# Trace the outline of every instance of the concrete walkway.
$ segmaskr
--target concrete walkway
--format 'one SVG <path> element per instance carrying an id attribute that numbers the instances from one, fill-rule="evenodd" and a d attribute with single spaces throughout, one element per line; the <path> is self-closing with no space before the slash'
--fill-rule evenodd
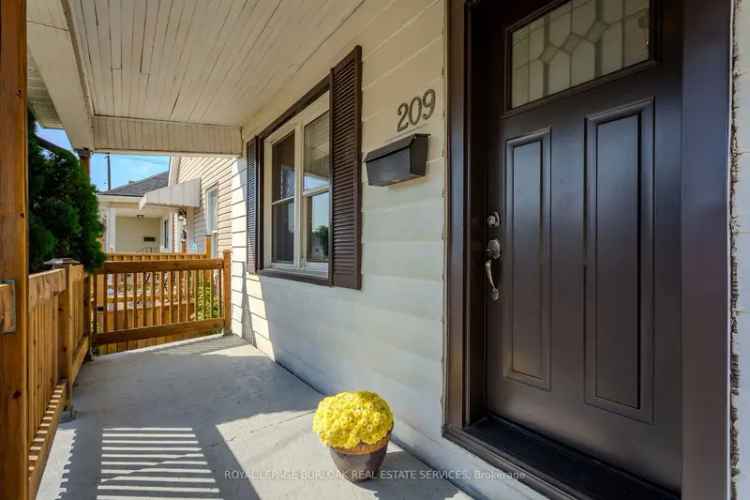
<path id="1" fill-rule="evenodd" d="M 429 475 L 430 468 L 391 442 L 383 470 L 385 478 L 355 485 L 337 477 L 328 452 L 311 430 L 312 416 L 321 395 L 238 337 L 214 337 L 177 345 L 102 357 L 84 366 L 73 394 L 78 418 L 59 427 L 38 496 L 39 500 L 234 499 L 254 499 L 299 498 L 325 500 L 341 498 L 422 499 L 468 498 L 451 483 L 437 479 L 420 479 Z"/>

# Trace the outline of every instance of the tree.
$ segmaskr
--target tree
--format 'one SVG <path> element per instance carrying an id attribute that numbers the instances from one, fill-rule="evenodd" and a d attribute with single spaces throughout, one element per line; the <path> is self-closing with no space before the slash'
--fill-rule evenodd
<path id="1" fill-rule="evenodd" d="M 30 269 L 35 272 L 44 269 L 44 262 L 52 258 L 69 257 L 81 262 L 88 271 L 101 265 L 105 258 L 98 240 L 104 232 L 98 216 L 98 204 L 94 187 L 84 172 L 77 157 L 66 149 L 43 150 L 35 133 L 36 123 L 33 115 L 29 113 L 28 149 L 29 153 L 29 183 Z"/>

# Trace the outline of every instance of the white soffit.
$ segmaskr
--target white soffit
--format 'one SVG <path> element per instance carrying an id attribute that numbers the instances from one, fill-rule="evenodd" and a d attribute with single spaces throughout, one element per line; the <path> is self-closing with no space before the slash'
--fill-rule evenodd
<path id="1" fill-rule="evenodd" d="M 201 196 L 201 182 L 199 177 L 185 182 L 168 186 L 152 191 L 148 192 L 140 199 L 139 208 L 142 209 L 147 206 L 156 206 L 180 208 L 187 207 L 191 207 L 196 208 L 200 206 Z"/>
<path id="2" fill-rule="evenodd" d="M 187 123 L 102 116 L 94 116 L 94 146 L 97 151 L 128 152 L 145 152 L 167 154 L 230 155 L 240 155 L 242 151 L 241 127 Z"/>
<path id="3" fill-rule="evenodd" d="M 29 105 L 33 111 L 36 120 L 45 128 L 64 128 L 52 101 L 45 84 L 31 54 L 28 54 L 27 61 L 27 78 L 28 100 Z"/>
<path id="4" fill-rule="evenodd" d="M 86 93 L 83 87 L 76 56 L 74 43 L 68 25 L 62 0 L 27 0 L 27 28 L 28 48 L 31 58 L 29 73 L 39 75 L 59 119 L 59 125 L 64 127 L 71 143 L 76 148 L 93 148 L 93 133 Z M 38 92 L 40 83 L 32 80 L 34 87 L 29 89 L 33 109 L 42 111 L 45 105 L 44 96 Z M 54 126 L 55 122 L 42 115 L 43 124 Z M 39 101 L 35 102 L 35 97 L 39 97 Z"/>

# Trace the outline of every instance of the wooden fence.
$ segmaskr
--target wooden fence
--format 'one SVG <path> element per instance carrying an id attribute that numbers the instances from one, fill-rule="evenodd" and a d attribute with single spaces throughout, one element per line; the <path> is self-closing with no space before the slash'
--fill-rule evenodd
<path id="1" fill-rule="evenodd" d="M 62 409 L 69 401 L 72 387 L 89 348 L 89 338 L 86 334 L 84 303 L 85 274 L 82 265 L 67 264 L 62 268 L 29 276 L 28 309 L 29 307 L 27 365 L 28 388 L 27 427 L 29 448 L 29 485 L 30 497 L 34 498 L 57 426 Z"/>
<path id="2" fill-rule="evenodd" d="M 160 260 L 139 260 L 136 256 L 131 260 L 107 260 L 94 274 L 92 281 L 92 309 L 95 313 L 93 324 L 93 343 L 101 354 L 124 351 L 204 335 L 223 328 L 228 330 L 230 318 L 230 277 L 231 251 L 226 250 L 222 259 L 207 258 L 203 255 L 178 254 L 185 258 Z"/>

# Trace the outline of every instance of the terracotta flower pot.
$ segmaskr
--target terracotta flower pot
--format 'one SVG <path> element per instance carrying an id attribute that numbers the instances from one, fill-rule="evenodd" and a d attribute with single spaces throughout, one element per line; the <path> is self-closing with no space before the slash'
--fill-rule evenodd
<path id="1" fill-rule="evenodd" d="M 348 449 L 329 447 L 330 453 L 336 467 L 349 481 L 356 482 L 368 480 L 376 477 L 384 461 L 390 436 L 390 431 L 385 437 L 376 443 L 372 444 L 361 443 L 356 447 Z"/>

